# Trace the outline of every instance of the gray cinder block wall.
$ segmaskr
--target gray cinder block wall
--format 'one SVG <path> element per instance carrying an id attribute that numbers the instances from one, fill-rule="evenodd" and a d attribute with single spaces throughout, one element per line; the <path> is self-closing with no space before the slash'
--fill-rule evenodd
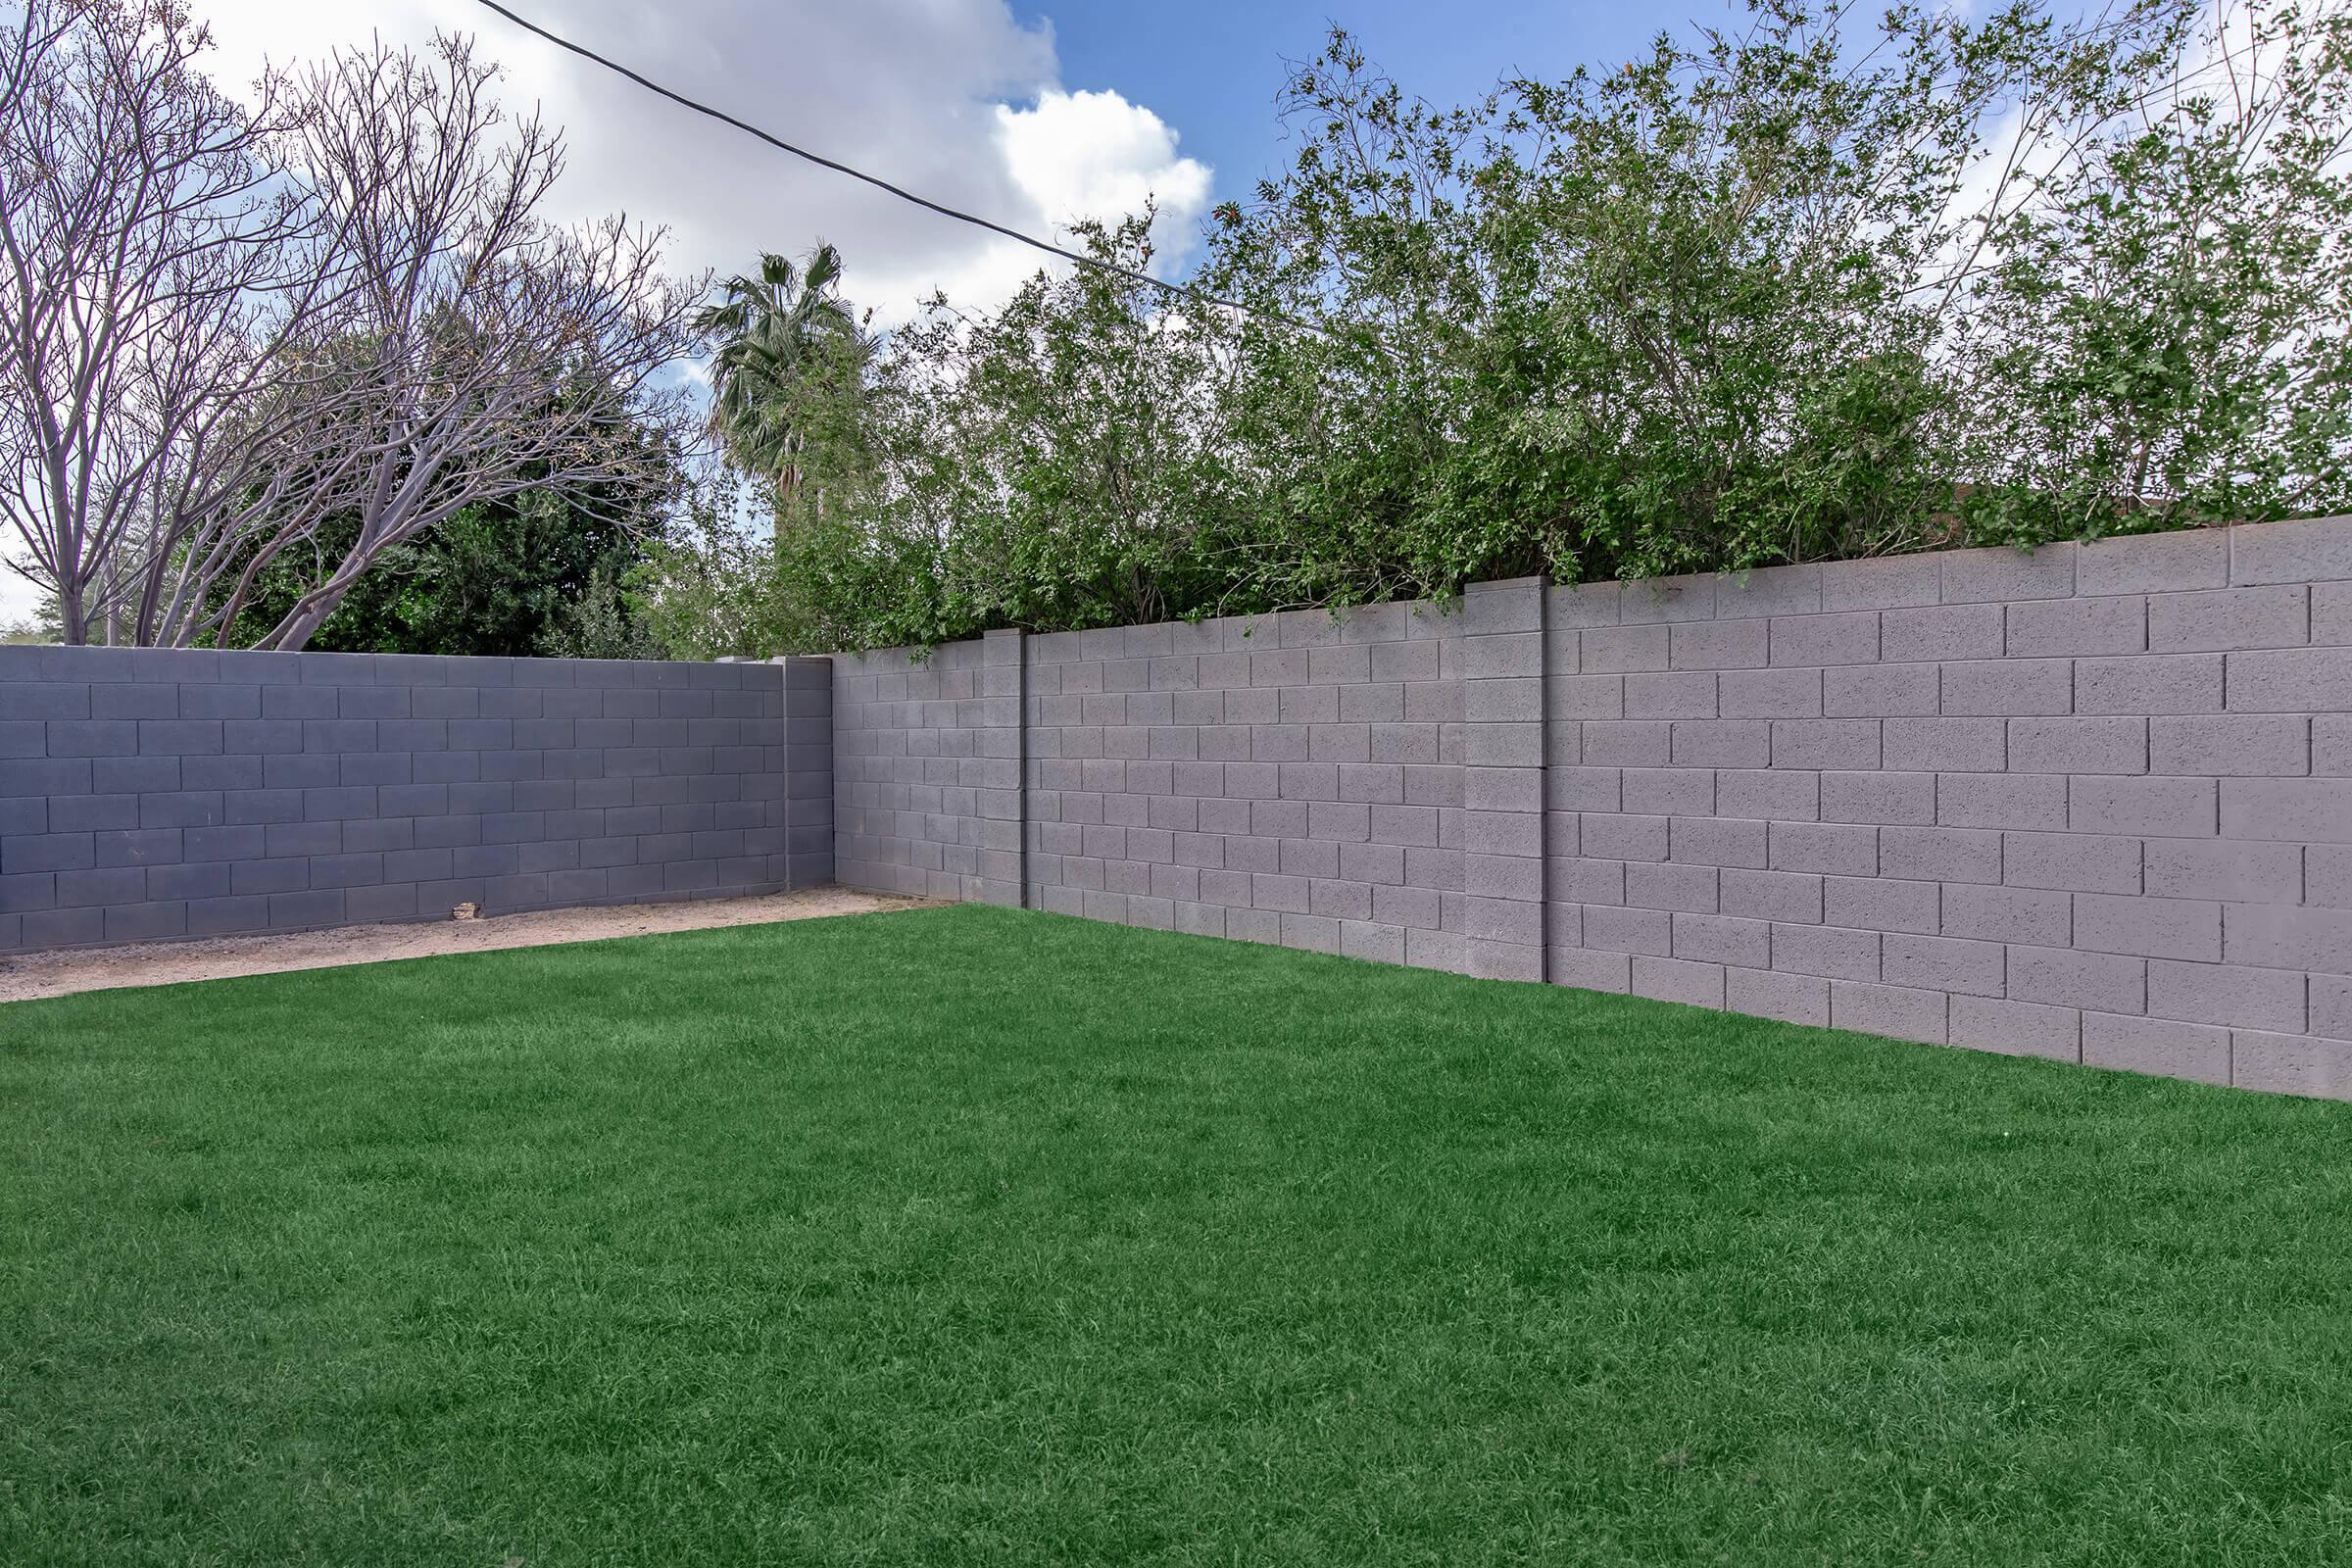
<path id="1" fill-rule="evenodd" d="M 1623 585 L 1482 584 L 1450 612 L 1411 605 L 1033 636 L 836 661 L 841 879 L 892 891 L 1012 902 L 1095 917 L 1646 996 L 1886 1035 L 2307 1094 L 2352 1096 L 2352 517 L 2013 550 L 1973 550 Z"/>
<path id="2" fill-rule="evenodd" d="M 769 891 L 831 880 L 831 675 L 823 660 L 741 664 L 0 647 L 0 952 L 447 916 L 463 901 L 493 914 L 539 907 Z"/>

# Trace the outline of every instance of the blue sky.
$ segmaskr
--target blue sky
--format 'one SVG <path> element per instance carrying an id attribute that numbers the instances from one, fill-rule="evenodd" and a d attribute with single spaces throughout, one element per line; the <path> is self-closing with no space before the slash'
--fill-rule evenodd
<path id="1" fill-rule="evenodd" d="M 1449 5 L 1394 0 L 1202 0 L 1190 4 L 1137 4 L 1130 0 L 1021 1 L 1013 10 L 1024 24 L 1050 21 L 1066 88 L 1115 91 L 1151 109 L 1181 133 L 1180 151 L 1213 166 L 1217 199 L 1246 196 L 1259 173 L 1282 163 L 1273 99 L 1285 74 L 1283 61 L 1309 58 L 1335 20 L 1359 38 L 1367 54 L 1409 91 L 1440 103 L 1466 102 L 1513 69 L 1540 77 L 1563 77 L 1579 64 L 1623 61 L 1664 26 L 1680 31 L 1690 19 L 1711 22 L 1730 17 L 1727 0 L 1703 0 L 1673 11 L 1639 5 L 1543 4 L 1465 0 Z"/>

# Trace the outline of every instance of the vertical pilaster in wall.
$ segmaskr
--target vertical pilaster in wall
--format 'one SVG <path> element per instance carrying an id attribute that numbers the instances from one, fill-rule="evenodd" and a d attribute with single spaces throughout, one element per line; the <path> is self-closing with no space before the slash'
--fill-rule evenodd
<path id="1" fill-rule="evenodd" d="M 1463 811 L 1464 970 L 1480 976 L 1539 981 L 1544 979 L 1544 579 L 1532 577 L 1470 586 L 1464 591 L 1461 648 L 1464 695 Z"/>
<path id="2" fill-rule="evenodd" d="M 833 679 L 831 659 L 820 657 L 788 657 L 773 662 L 781 666 L 782 739 L 769 767 L 784 778 L 783 856 L 779 879 L 787 888 L 821 886 L 835 878 L 834 836 Z"/>
<path id="3" fill-rule="evenodd" d="M 1025 675 L 1024 634 L 1016 629 L 985 633 L 978 685 L 979 728 L 972 764 L 977 790 L 979 858 L 978 901 L 1017 907 L 1025 903 L 1024 797 Z"/>

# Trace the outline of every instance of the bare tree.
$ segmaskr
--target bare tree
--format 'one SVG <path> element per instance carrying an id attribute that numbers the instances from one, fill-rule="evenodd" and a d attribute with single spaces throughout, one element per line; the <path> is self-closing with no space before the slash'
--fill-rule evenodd
<path id="1" fill-rule="evenodd" d="M 55 592 L 65 638 L 77 643 L 119 628 L 102 624 L 121 596 L 125 561 L 146 549 L 156 487 L 185 453 L 207 447 L 268 373 L 273 346 L 335 292 L 305 194 L 275 179 L 265 149 L 291 124 L 281 79 L 265 78 L 250 112 L 217 92 L 190 68 L 210 39 L 170 0 L 30 0 L 0 60 L 0 510 L 22 544 L 32 577 Z"/>
<path id="2" fill-rule="evenodd" d="M 670 469 L 667 433 L 687 429 L 684 392 L 662 374 L 685 350 L 699 285 L 662 278 L 659 235 L 615 219 L 566 229 L 538 215 L 564 163 L 561 137 L 534 117 L 510 121 L 491 92 L 498 73 L 463 39 L 440 38 L 425 57 L 379 45 L 261 85 L 262 109 L 245 116 L 217 96 L 190 66 L 205 40 L 168 2 L 33 0 L 0 124 L 8 149 L 3 225 L 66 239 L 43 255 L 16 244 L 5 259 L 18 270 L 7 393 L 24 407 L 0 449 L 43 481 L 40 497 L 0 497 L 28 545 L 36 578 L 58 590 L 69 641 L 85 641 L 102 621 L 110 636 L 162 646 L 245 639 L 266 648 L 299 649 L 384 553 L 472 505 L 536 487 L 628 495 L 651 505 Z M 93 200 L 150 164 L 159 196 Z M 74 181 L 18 177 L 58 164 L 57 145 L 79 148 Z M 146 316 L 117 328 L 117 298 L 148 300 Z M 247 617 L 266 588 L 274 613 L 257 633 Z"/>

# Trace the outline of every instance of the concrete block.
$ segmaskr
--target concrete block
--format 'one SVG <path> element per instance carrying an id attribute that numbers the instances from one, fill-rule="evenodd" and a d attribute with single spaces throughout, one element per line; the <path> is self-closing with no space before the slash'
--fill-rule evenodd
<path id="1" fill-rule="evenodd" d="M 0 874 L 13 875 L 93 867 L 96 863 L 94 834 L 87 832 L 13 836 L 0 839 Z"/>
<path id="2" fill-rule="evenodd" d="M 1675 670 L 1709 670 L 1763 667 L 1769 663 L 1769 621 L 1761 618 L 1689 622 L 1672 625 L 1669 640 L 1669 664 Z"/>
<path id="3" fill-rule="evenodd" d="M 1943 888 L 1940 932 L 1946 936 L 2064 948 L 2072 942 L 2072 895 L 2062 891 L 1976 885 L 1955 883 Z"/>
<path id="4" fill-rule="evenodd" d="M 53 797 L 47 802 L 46 832 L 59 834 L 137 829 L 140 825 L 140 796 L 125 794 L 69 795 Z"/>
<path id="5" fill-rule="evenodd" d="M 2352 577 L 2352 517 L 2331 517 L 2236 526 L 2229 531 L 2231 552 L 2230 582 L 2236 585 L 2305 582 Z"/>
<path id="6" fill-rule="evenodd" d="M 2015 603 L 2007 606 L 2006 655 L 2011 658 L 2132 655 L 2145 652 L 2149 647 L 2148 601 L 2139 595 Z"/>
<path id="7" fill-rule="evenodd" d="M 1942 993 L 1834 979 L 1831 988 L 1831 1021 L 1834 1028 L 1933 1044 L 1945 1044 L 1947 1036 L 1946 1010 L 1948 998 Z"/>
<path id="8" fill-rule="evenodd" d="M 2143 848 L 2145 890 L 2150 896 L 2213 900 L 2237 903 L 2301 904 L 2304 896 L 2305 850 L 2301 845 L 2232 840 L 2151 839 Z"/>
<path id="9" fill-rule="evenodd" d="M 1999 603 L 1988 603 L 1889 610 L 1881 614 L 1881 657 L 1888 661 L 1936 662 L 1945 661 L 2001 659 L 2007 651 L 2005 607 Z"/>
<path id="10" fill-rule="evenodd" d="M 1725 1005 L 1726 985 L 1724 967 L 1719 964 L 1639 955 L 1632 957 L 1630 987 L 1632 994 L 1655 1000 L 1720 1009 Z"/>
<path id="11" fill-rule="evenodd" d="M 46 723 L 46 755 L 53 758 L 85 758 L 136 756 L 140 754 L 139 722 L 124 720 L 86 719 L 82 720 L 51 720 Z M 122 691 L 142 691 L 150 688 L 122 685 Z"/>
<path id="12" fill-rule="evenodd" d="M 1753 969 L 1769 969 L 1771 962 L 1771 926 L 1767 921 L 1702 913 L 1679 912 L 1672 914 L 1671 946 L 1675 958 L 1719 965 L 1734 964 Z"/>
<path id="13" fill-rule="evenodd" d="M 1463 719 L 1469 722 L 1540 722 L 1544 717 L 1543 684 L 1540 678 L 1522 679 L 1489 679 L 1465 682 L 1463 688 Z"/>
<path id="14" fill-rule="evenodd" d="M 1735 1012 L 1815 1027 L 1826 1027 L 1830 1021 L 1830 981 L 1802 974 L 1772 972 L 1746 968 L 1731 968 L 1726 971 L 1726 1007 Z"/>
<path id="15" fill-rule="evenodd" d="M 1757 820 L 1710 817 L 1673 817 L 1671 821 L 1669 858 L 1678 862 L 1764 869 L 1768 861 L 1766 824 Z"/>
<path id="16" fill-rule="evenodd" d="M 1940 884 L 1934 881 L 1901 880 L 1888 877 L 1855 878 L 1832 876 L 1825 878 L 1825 920 L 1828 925 L 1858 930 L 1935 935 L 1940 930 Z"/>
<path id="17" fill-rule="evenodd" d="M 1996 831 L 1965 828 L 1887 826 L 1880 834 L 1880 867 L 1882 876 L 1929 881 L 1999 884 L 2002 880 L 2002 836 Z"/>
<path id="18" fill-rule="evenodd" d="M 2229 779 L 2220 780 L 2220 830 L 2226 838 L 2319 843 L 2352 843 L 2352 781 L 2340 778 L 2280 779 Z"/>
<path id="19" fill-rule="evenodd" d="M 2310 771 L 2310 720 L 2299 714 L 2216 714 L 2159 717 L 2149 720 L 2150 770 L 2159 774 L 2239 775 L 2256 777 L 2304 774 Z"/>
<path id="20" fill-rule="evenodd" d="M 2080 950 L 2109 954 L 2216 962 L 2222 959 L 2222 906 L 2215 902 L 2081 893 L 2076 895 L 2075 943 Z"/>
<path id="21" fill-rule="evenodd" d="M 2242 902 L 2306 902 L 2319 906 L 2352 909 L 2352 846 L 2316 844 L 2303 851 L 2304 870 L 2302 900 L 2293 901 L 2247 897 Z M 2278 846 L 2282 854 L 2292 855 L 2297 847 L 2292 845 Z M 2234 842 L 2230 847 L 2243 850 L 2249 848 L 2243 842 Z"/>
<path id="22" fill-rule="evenodd" d="M 2147 1012 L 2160 1018 L 2294 1033 L 2303 1033 L 2306 1021 L 2306 981 L 2304 973 L 2249 966 L 2233 957 L 2230 963 L 2210 964 L 2156 958 L 2149 960 L 2147 980 Z"/>
<path id="23" fill-rule="evenodd" d="M 2021 716 L 2062 714 L 2074 711 L 2074 662 L 2063 660 L 2003 660 L 1999 661 L 1954 661 L 1941 663 L 1940 710 L 1943 714 L 1961 716 Z"/>
<path id="24" fill-rule="evenodd" d="M 1807 771 L 1724 769 L 1714 774 L 1713 800 L 1708 805 L 1669 808 L 1670 814 L 1705 814 L 1709 811 L 1726 816 L 1787 821 L 1815 821 L 1819 815 L 1819 775 Z M 1706 772 L 1702 770 L 1670 770 L 1666 775 L 1644 774 L 1644 778 L 1667 777 L 1704 780 Z M 1704 792 L 1693 788 L 1693 796 Z"/>
<path id="25" fill-rule="evenodd" d="M 0 721 L 86 720 L 92 717 L 89 686 L 78 682 L 10 681 L 0 683 Z"/>
<path id="26" fill-rule="evenodd" d="M 1772 764 L 1772 725 L 1760 720 L 1677 720 L 1672 723 L 1670 758 L 1673 766 L 1761 768 Z"/>
<path id="27" fill-rule="evenodd" d="M 1778 871 L 1870 877 L 1878 872 L 1878 828 L 1867 825 L 1774 821 L 1768 825 L 1768 859 L 1771 868 Z"/>
<path id="28" fill-rule="evenodd" d="M 1668 670 L 1670 666 L 1670 629 L 1662 624 L 1598 627 L 1579 633 L 1580 668 L 1587 675 Z"/>
<path id="29" fill-rule="evenodd" d="M 2033 774 L 1950 773 L 1937 776 L 1936 820 L 1940 826 L 2064 830 L 2069 826 L 2068 780 L 2062 776 Z"/>
<path id="30" fill-rule="evenodd" d="M 2191 1023 L 2084 1011 L 2082 1018 L 2082 1062 L 2093 1066 L 2221 1084 L 2230 1082 L 2230 1045 L 2229 1030 Z"/>
<path id="31" fill-rule="evenodd" d="M 2012 944 L 2008 949 L 2005 976 L 2007 994 L 2011 999 L 2092 1009 L 2110 1013 L 2138 1014 L 2146 1011 L 2146 958 L 2100 954 L 2064 949 Z"/>
<path id="32" fill-rule="evenodd" d="M 2222 712 L 2224 706 L 2225 655 L 2209 654 L 2148 655 L 2124 659 L 2082 659 L 2075 664 L 2075 710 L 2083 713 L 2115 713 L 2138 715 Z"/>
<path id="33" fill-rule="evenodd" d="M 149 828 L 195 827 L 218 825 L 225 821 L 223 798 L 220 792 L 160 792 L 140 796 L 138 826 Z"/>
<path id="34" fill-rule="evenodd" d="M 1470 941 L 1541 948 L 1544 934 L 1544 907 L 1542 903 L 1481 896 L 1474 889 L 1464 902 L 1463 935 Z"/>
<path id="35" fill-rule="evenodd" d="M 1948 1014 L 1949 1043 L 1953 1046 L 2011 1055 L 2030 1055 L 2071 1062 L 2081 1059 L 2081 1015 L 2076 1008 L 1975 996 L 1953 996 Z"/>
<path id="36" fill-rule="evenodd" d="M 1891 770 L 1927 772 L 2002 772 L 2007 765 L 2007 727 L 2022 723 L 2070 722 L 2063 720 L 2006 720 L 1995 717 L 1891 717 L 1882 727 L 1882 764 Z"/>
<path id="37" fill-rule="evenodd" d="M 1546 868 L 1546 884 L 1549 897 L 1582 905 L 1623 906 L 1627 904 L 1626 889 L 1628 862 L 1575 857 L 1555 858 Z"/>
<path id="38" fill-rule="evenodd" d="M 104 683 L 91 686 L 89 715 L 94 720 L 127 720 L 181 718 L 180 686 L 164 684 Z M 195 692 L 229 691 L 255 691 L 258 704 L 258 689 L 197 686 L 188 689 Z M 205 712 L 185 713 L 189 717 L 218 717 L 226 715 Z"/>
<path id="39" fill-rule="evenodd" d="M 1581 751 L 1585 764 L 1612 767 L 1665 767 L 1672 762 L 1672 727 L 1670 721 L 1590 721 L 1581 727 Z"/>
<path id="40" fill-rule="evenodd" d="M 1464 638 L 1485 634 L 1543 630 L 1544 581 L 1539 577 L 1524 577 L 1508 580 L 1471 584 L 1462 591 L 1460 627 Z M 1286 641 L 1291 620 L 1285 616 Z"/>
<path id="41" fill-rule="evenodd" d="M 268 898 L 253 896 L 196 900 L 187 902 L 187 936 L 198 937 L 237 934 L 267 930 L 269 925 Z"/>
<path id="42" fill-rule="evenodd" d="M 1717 677 L 1712 672 L 1631 674 L 1623 677 L 1623 715 L 1632 719 L 1715 718 L 1718 711 Z"/>
<path id="43" fill-rule="evenodd" d="M 2233 712 L 2344 712 L 2352 709 L 2352 647 L 2317 647 L 2202 657 L 2226 659 L 2228 674 L 2228 708 Z"/>
<path id="44" fill-rule="evenodd" d="M 1822 607 L 1825 612 L 1855 611 L 1937 604 L 1941 577 L 1936 559 L 1927 554 L 1824 563 L 1822 569 Z"/>
<path id="45" fill-rule="evenodd" d="M 2076 546 L 2070 542 L 2046 544 L 2031 552 L 2003 547 L 1941 552 L 1936 555 L 1940 570 L 1940 599 L 1945 604 L 2031 599 L 2064 599 L 2074 595 Z"/>
<path id="46" fill-rule="evenodd" d="M 1582 910 L 1584 943 L 1587 948 L 1612 952 L 1665 956 L 1671 955 L 1671 917 L 1668 912 L 1607 906 L 1584 906 Z"/>
<path id="47" fill-rule="evenodd" d="M 2224 529 L 2180 531 L 2087 541 L 2077 546 L 2077 592 L 2086 595 L 2173 592 L 2223 587 L 2229 580 L 2229 539 Z"/>
<path id="48" fill-rule="evenodd" d="M 1540 983 L 1544 980 L 1544 950 L 1540 946 L 1478 939 L 1464 936 L 1461 940 L 1461 972 L 1481 978 Z"/>
<path id="49" fill-rule="evenodd" d="M 1624 675 L 1591 676 L 1561 675 L 1547 681 L 1545 717 L 1557 721 L 1616 719 L 1625 717 Z"/>
<path id="50" fill-rule="evenodd" d="M 1774 617 L 1769 626 L 1769 661 L 1773 666 L 1823 666 L 1877 662 L 1880 657 L 1880 619 L 1875 612 L 1848 612 Z"/>
<path id="51" fill-rule="evenodd" d="M 1803 718 L 1822 716 L 1824 671 L 1818 668 L 1726 669 L 1717 678 L 1717 710 L 1724 718 L 1742 719 Z M 1579 713 L 1573 716 L 1615 717 L 1616 713 L 1592 714 Z"/>
<path id="52" fill-rule="evenodd" d="M 2235 1030 L 2231 1032 L 2232 1083 L 2239 1087 L 2268 1092 L 2336 1100 L 2352 1100 L 2352 1043 L 2307 1037 Z"/>
<path id="53" fill-rule="evenodd" d="M 1824 913 L 1823 878 L 1817 874 L 1734 868 L 1721 870 L 1717 895 L 1722 914 L 1791 923 L 1821 923 Z"/>
<path id="54" fill-rule="evenodd" d="M 1341 690 L 1341 722 L 1348 724 L 1396 723 L 1404 719 L 1404 688 L 1400 682 L 1375 682 L 1344 686 Z M 1176 721 L 1180 724 L 1216 724 L 1222 722 L 1222 699 L 1220 693 L 1186 693 L 1176 696 Z"/>
<path id="55" fill-rule="evenodd" d="M 1615 795 L 1627 810 L 1657 815 L 1706 816 L 1717 813 L 1716 772 L 1707 768 L 1669 768 L 1597 769 L 1621 780 Z M 1769 776 L 1737 770 L 1726 770 L 1731 778 Z M 1611 809 L 1605 798 L 1581 808 Z M 1726 811 L 1725 815 L 1752 815 L 1757 813 Z"/>
<path id="56" fill-rule="evenodd" d="M 1670 820 L 1665 816 L 1587 812 L 1580 820 L 1580 842 L 1585 857 L 1627 861 L 1668 859 Z"/>
<path id="57" fill-rule="evenodd" d="M 1864 718 L 1823 718 L 1771 721 L 1769 765 L 1780 768 L 1865 770 L 1881 766 L 1881 721 Z"/>
<path id="58" fill-rule="evenodd" d="M 104 908 L 96 906 L 79 906 L 52 909 L 28 910 L 18 917 L 21 945 L 26 949 L 40 950 L 93 945 L 104 941 Z"/>
<path id="59" fill-rule="evenodd" d="M 96 832 L 94 836 L 95 865 L 103 866 L 175 864 L 183 859 L 184 830 L 172 829 L 150 830 L 115 829 Z M 0 839 L 0 846 L 5 846 L 6 839 Z"/>
<path id="60" fill-rule="evenodd" d="M 2309 976 L 2308 1004 L 2310 1019 L 2309 1026 L 2313 1034 L 2338 1040 L 2352 1040 L 2352 977 L 2326 975 Z"/>
<path id="61" fill-rule="evenodd" d="M 337 699 L 335 689 L 327 686 L 267 685 L 262 688 L 262 718 L 302 721 L 330 719 L 336 716 Z"/>
<path id="62" fill-rule="evenodd" d="M 2070 782 L 2070 826 L 2076 832 L 2125 834 L 2152 837 L 2211 837 L 2219 830 L 2218 791 L 2211 778 L 2157 777 L 2137 778 L 2077 774 Z"/>
<path id="63" fill-rule="evenodd" d="M 2020 717 L 2007 720 L 2009 768 L 2014 771 L 2040 774 L 2097 773 L 2139 774 L 2149 770 L 2149 719 L 2136 716 L 2091 716 L 2087 717 Z"/>
<path id="64" fill-rule="evenodd" d="M 2232 904 L 2225 906 L 2226 935 L 2223 956 L 2231 963 L 2352 975 L 2352 910 L 2325 907 L 2300 908 L 2276 905 Z"/>
<path id="65" fill-rule="evenodd" d="M 1627 623 L 1706 620 L 1716 616 L 1713 575 L 1683 575 L 1625 583 L 1620 599 L 1620 619 Z"/>
<path id="66" fill-rule="evenodd" d="M 2004 951 L 2000 943 L 1904 933 L 1889 933 L 1881 938 L 1882 978 L 1888 983 L 1945 992 L 1996 997 L 2003 995 Z"/>
<path id="67" fill-rule="evenodd" d="M 2305 644 L 2310 623 L 2310 592 L 2303 584 L 2161 595 L 2149 602 L 2149 649 L 2165 653 L 2287 648 Z"/>
<path id="68" fill-rule="evenodd" d="M 2352 581 L 2334 581 L 2313 585 L 2310 590 L 2309 642 L 2322 645 L 2352 645 Z"/>
<path id="69" fill-rule="evenodd" d="M 1720 617 L 1766 616 L 1813 612 L 1821 610 L 1823 567 L 1813 563 L 1718 573 L 1714 579 L 1715 613 Z"/>
<path id="70" fill-rule="evenodd" d="M 2011 886 L 2112 893 L 2136 893 L 2142 889 L 2141 840 L 2132 837 L 2080 831 L 2067 833 L 2007 832 L 2004 836 L 2003 880 Z"/>
<path id="71" fill-rule="evenodd" d="M 1619 897 L 1607 901 L 1641 908 L 1687 912 L 1714 912 L 1718 907 L 1720 871 L 1714 866 L 1652 861 L 1636 861 L 1620 864 L 1622 879 Z"/>
<path id="72" fill-rule="evenodd" d="M 1824 712 L 1831 718 L 1936 714 L 1938 710 L 1938 665 L 1926 663 L 1885 663 L 1837 667 L 1825 670 Z"/>
<path id="73" fill-rule="evenodd" d="M 33 911 L 52 909 L 57 906 L 56 874 L 52 872 L 0 873 L 0 912 L 15 916 Z"/>
<path id="74" fill-rule="evenodd" d="M 1594 991 L 1622 994 L 1631 990 L 1631 958 L 1627 953 L 1599 951 L 1588 948 L 1552 949 L 1548 955 L 1548 978 L 1552 984 Z"/>

